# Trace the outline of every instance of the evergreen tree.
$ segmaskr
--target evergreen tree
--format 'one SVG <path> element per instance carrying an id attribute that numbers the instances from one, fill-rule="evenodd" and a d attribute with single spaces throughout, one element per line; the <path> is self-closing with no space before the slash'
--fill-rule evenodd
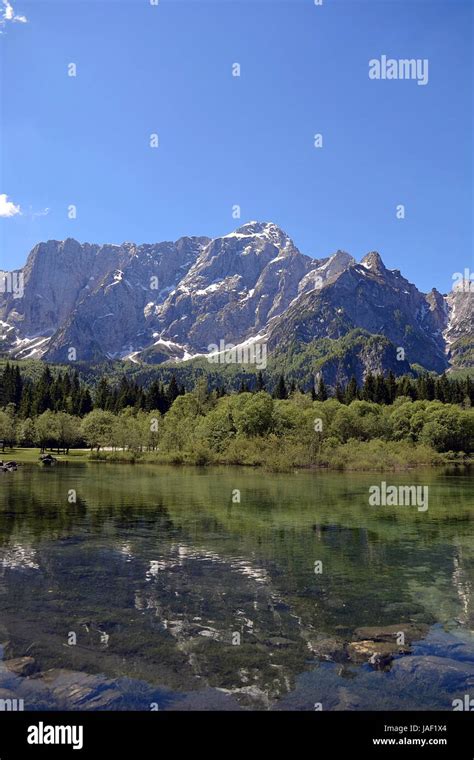
<path id="1" fill-rule="evenodd" d="M 14 367 L 7 362 L 4 369 L 3 373 L 0 373 L 0 406 L 4 407 L 11 403 L 14 404 L 17 410 L 21 402 L 23 383 L 18 365 Z"/>
<path id="2" fill-rule="evenodd" d="M 107 405 L 106 411 L 115 412 L 119 411 L 118 402 L 118 391 L 116 387 L 114 387 L 110 395 Z"/>
<path id="3" fill-rule="evenodd" d="M 392 404 L 396 398 L 397 390 L 397 386 L 396 379 L 394 373 L 390 371 L 386 380 L 387 394 L 388 399 L 387 403 Z"/>
<path id="4" fill-rule="evenodd" d="M 135 403 L 135 409 L 138 410 L 145 409 L 146 405 L 146 395 L 143 389 L 144 388 L 138 387 L 136 400 Z"/>
<path id="5" fill-rule="evenodd" d="M 83 388 L 80 393 L 79 402 L 77 412 L 73 413 L 82 417 L 91 412 L 93 408 L 93 404 L 91 394 L 87 388 Z"/>
<path id="6" fill-rule="evenodd" d="M 132 382 L 124 375 L 121 379 L 118 390 L 117 407 L 117 411 L 121 411 L 123 408 L 134 406 L 136 402 L 138 393 L 138 389 L 135 383 Z"/>
<path id="7" fill-rule="evenodd" d="M 275 399 L 288 399 L 288 394 L 283 374 L 281 374 L 278 381 L 273 395 Z"/>
<path id="8" fill-rule="evenodd" d="M 409 376 L 406 375 L 401 378 L 397 384 L 397 396 L 409 396 L 412 400 L 416 400 L 417 396 L 416 390 Z"/>
<path id="9" fill-rule="evenodd" d="M 69 398 L 72 392 L 72 385 L 70 375 L 69 373 L 66 373 L 63 380 L 63 391 L 65 398 Z"/>
<path id="10" fill-rule="evenodd" d="M 425 382 L 426 388 L 426 399 L 430 401 L 434 400 L 435 396 L 435 383 L 434 379 L 431 375 L 427 375 L 426 378 Z"/>
<path id="11" fill-rule="evenodd" d="M 444 403 L 451 403 L 451 392 L 450 383 L 448 379 L 444 373 L 443 373 L 440 378 L 436 381 L 435 386 L 435 398 L 440 401 Z"/>
<path id="12" fill-rule="evenodd" d="M 375 377 L 374 402 L 381 404 L 385 404 L 389 403 L 389 398 L 388 389 L 383 375 L 379 374 Z"/>
<path id="13" fill-rule="evenodd" d="M 19 407 L 19 416 L 23 419 L 27 419 L 30 415 L 32 407 L 33 391 L 33 387 L 31 382 L 25 382 L 23 386 L 22 398 Z"/>
<path id="14" fill-rule="evenodd" d="M 162 384 L 158 380 L 154 380 L 149 387 L 146 396 L 146 408 L 148 411 L 155 410 L 159 410 L 161 414 L 163 414 L 167 405 L 166 403 L 166 399 Z"/>
<path id="15" fill-rule="evenodd" d="M 42 375 L 34 390 L 31 408 L 32 414 L 36 416 L 43 413 L 45 411 L 52 408 L 51 387 L 53 382 L 51 372 L 48 366 L 46 366 L 43 371 Z"/>
<path id="16" fill-rule="evenodd" d="M 350 403 L 358 398 L 358 386 L 357 381 L 355 376 L 352 376 L 346 388 L 344 396 L 346 405 Z"/>
<path id="17" fill-rule="evenodd" d="M 100 379 L 96 389 L 95 398 L 95 402 L 94 406 L 99 409 L 106 410 L 110 401 L 111 394 L 109 384 L 107 378 L 103 376 Z"/>
<path id="18" fill-rule="evenodd" d="M 465 397 L 469 398 L 471 405 L 474 405 L 474 384 L 471 380 L 469 376 L 467 376 L 465 382 L 464 393 Z"/>
<path id="19" fill-rule="evenodd" d="M 180 393 L 176 379 L 174 373 L 173 375 L 167 389 L 166 396 L 169 406 L 171 406 Z"/>
<path id="20" fill-rule="evenodd" d="M 362 396 L 364 400 L 373 402 L 375 399 L 375 380 L 374 376 L 370 370 L 366 375 L 362 391 Z"/>
<path id="21" fill-rule="evenodd" d="M 20 370 L 18 365 L 14 369 L 13 388 L 13 396 L 12 400 L 15 405 L 16 409 L 18 409 L 20 405 L 22 396 L 23 386 L 23 382 L 21 376 Z"/>
<path id="22" fill-rule="evenodd" d="M 63 404 L 63 379 L 60 371 L 53 381 L 51 385 L 51 393 L 50 391 L 52 407 L 53 411 L 58 411 L 62 410 Z"/>
<path id="23" fill-rule="evenodd" d="M 344 393 L 342 387 L 339 382 L 336 383 L 335 392 L 335 397 L 340 403 L 344 403 Z"/>
<path id="24" fill-rule="evenodd" d="M 318 386 L 317 399 L 319 401 L 323 401 L 327 400 L 328 396 L 327 390 L 324 381 L 323 377 L 321 375 Z"/>

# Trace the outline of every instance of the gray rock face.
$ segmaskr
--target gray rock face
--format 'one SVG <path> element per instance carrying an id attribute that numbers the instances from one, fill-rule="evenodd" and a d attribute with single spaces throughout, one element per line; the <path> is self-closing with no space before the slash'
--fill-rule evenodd
<path id="1" fill-rule="evenodd" d="M 268 342 L 268 352 L 291 350 L 321 339 L 338 339 L 359 328 L 386 341 L 355 353 L 353 369 L 330 362 L 323 372 L 331 384 L 351 372 L 360 377 L 369 370 L 406 372 L 410 363 L 418 363 L 430 370 L 443 371 L 452 363 L 468 366 L 473 354 L 467 337 L 473 332 L 473 293 L 459 288 L 445 297 L 435 290 L 423 295 L 396 270 L 388 270 L 377 252 L 368 253 L 359 264 L 343 250 L 320 260 L 301 254 L 287 234 L 272 223 L 250 222 L 219 238 L 186 237 L 171 243 L 106 245 L 81 244 L 74 240 L 40 242 L 31 252 L 24 269 L 14 274 L 22 277 L 22 298 L 0 290 L 0 348 L 4 354 L 19 358 L 40 357 L 52 361 L 68 361 L 71 357 L 85 361 L 131 357 L 135 361 L 161 362 L 169 358 L 182 359 L 208 352 L 208 346 L 224 341 L 235 345 L 256 338 Z M 395 356 L 400 347 L 405 351 L 405 361 Z"/>
<path id="2" fill-rule="evenodd" d="M 234 232 L 210 242 L 203 250 L 187 274 L 158 311 L 157 324 L 161 334 L 179 344 L 187 344 L 193 353 L 206 352 L 209 344 L 218 342 L 222 339 L 228 342 L 237 343 L 261 332 L 272 317 L 283 313 L 298 293 L 298 286 L 303 277 L 316 268 L 318 262 L 300 253 L 289 238 L 274 225 L 253 222 L 239 228 Z"/>
<path id="3" fill-rule="evenodd" d="M 450 361 L 453 365 L 464 368 L 472 367 L 474 359 L 474 283 L 463 281 L 449 293 L 446 299 L 445 318 L 443 326 L 443 336 Z"/>
<path id="4" fill-rule="evenodd" d="M 397 272 L 391 272 L 385 268 L 378 254 L 370 253 L 358 264 L 351 265 L 340 274 L 335 281 L 306 293 L 293 303 L 282 318 L 270 327 L 269 348 L 284 345 L 296 340 L 306 343 L 317 338 L 339 338 L 354 328 L 362 328 L 370 333 L 386 336 L 397 349 L 403 349 L 407 361 L 411 363 L 418 362 L 428 369 L 442 372 L 447 366 L 445 343 L 424 295 Z"/>
<path id="5" fill-rule="evenodd" d="M 127 242 L 119 246 L 92 246 L 72 240 L 62 242 L 50 241 L 34 248 L 23 271 L 24 285 L 24 298 L 15 298 L 10 294 L 0 298 L 0 318 L 3 322 L 4 345 L 12 356 L 21 358 L 42 356 L 51 361 L 67 361 L 69 348 L 75 348 L 77 360 L 87 360 L 119 357 L 131 350 L 136 350 L 152 342 L 152 334 L 147 332 L 147 318 L 165 299 L 170 289 L 180 281 L 208 240 L 204 238 L 182 238 L 176 242 L 137 246 Z"/>

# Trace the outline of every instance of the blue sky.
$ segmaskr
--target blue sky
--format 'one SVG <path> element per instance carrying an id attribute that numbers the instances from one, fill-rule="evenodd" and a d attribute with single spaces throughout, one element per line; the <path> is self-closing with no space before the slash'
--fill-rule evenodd
<path id="1" fill-rule="evenodd" d="M 469 0 L 324 0 L 320 7 L 311 0 L 220 0 L 215 2 L 163 0 L 153 7 L 148 0 L 60 0 L 52 1 L 0 0 L 3 10 L 13 5 L 13 13 L 28 20 L 5 19 L 0 27 L 1 97 L 1 139 L 0 194 L 9 196 L 0 207 L 0 263 L 5 269 L 22 265 L 35 242 L 73 237 L 83 242 L 155 242 L 192 234 L 214 236 L 226 233 L 248 220 L 271 220 L 282 226 L 302 252 L 320 258 L 342 248 L 357 257 L 378 249 L 388 267 L 398 268 L 422 289 L 450 290 L 453 272 L 474 267 L 472 249 L 473 167 L 473 3 Z M 429 59 L 429 81 L 425 87 L 412 80 L 370 80 L 368 60 L 381 57 Z M 148 146 L 152 132 L 160 136 L 157 150 Z M 314 148 L 314 133 L 323 134 L 323 148 Z M 241 205 L 241 221 L 231 218 L 234 204 Z M 405 219 L 396 219 L 396 206 L 405 205 Z M 241 64 L 241 77 L 232 77 L 233 62 Z M 68 63 L 77 65 L 77 77 L 68 77 Z M 70 204 L 77 207 L 77 219 L 67 218 Z"/>

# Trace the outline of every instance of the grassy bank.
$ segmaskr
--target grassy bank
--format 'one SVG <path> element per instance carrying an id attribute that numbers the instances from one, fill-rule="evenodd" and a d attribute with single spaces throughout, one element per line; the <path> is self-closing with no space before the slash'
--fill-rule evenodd
<path id="1" fill-rule="evenodd" d="M 0 459 L 5 462 L 12 460 L 22 464 L 40 463 L 41 448 L 30 448 L 16 447 L 18 448 L 7 449 L 3 452 L 0 451 Z M 90 449 L 71 449 L 68 454 L 58 454 L 54 451 L 49 451 L 46 453 L 50 453 L 60 462 L 70 462 L 87 461 L 90 454 Z"/>
<path id="2" fill-rule="evenodd" d="M 286 444 L 274 436 L 259 440 L 237 439 L 225 452 L 217 453 L 204 446 L 196 446 L 184 451 L 156 451 L 102 450 L 92 452 L 88 449 L 71 449 L 68 455 L 51 452 L 58 462 L 93 462 L 135 464 L 141 463 L 161 465 L 169 464 L 202 466 L 213 465 L 232 465 L 260 467 L 269 471 L 282 472 L 298 469 L 324 469 L 354 471 L 390 471 L 405 470 L 417 467 L 438 466 L 451 463 L 472 464 L 471 458 L 450 452 L 441 454 L 426 445 L 403 442 L 389 442 L 377 439 L 370 441 L 351 440 L 344 444 L 325 446 L 309 455 L 305 447 Z M 12 448 L 2 453 L 0 457 L 4 461 L 14 460 L 22 464 L 40 464 L 40 448 Z"/>
<path id="3" fill-rule="evenodd" d="M 323 468 L 337 470 L 362 471 L 375 471 L 404 470 L 416 467 L 438 466 L 452 462 L 468 464 L 469 459 L 451 454 L 440 454 L 426 445 L 389 442 L 377 440 L 363 442 L 352 440 L 344 444 L 330 447 L 309 457 L 304 448 L 282 446 L 282 442 L 271 437 L 257 441 L 238 441 L 224 453 L 218 454 L 205 447 L 201 447 L 185 451 L 163 452 L 99 451 L 90 453 L 89 460 L 99 462 L 165 464 L 202 466 L 211 465 L 233 465 L 259 467 L 272 471 L 281 472 L 297 469 L 316 469 Z"/>

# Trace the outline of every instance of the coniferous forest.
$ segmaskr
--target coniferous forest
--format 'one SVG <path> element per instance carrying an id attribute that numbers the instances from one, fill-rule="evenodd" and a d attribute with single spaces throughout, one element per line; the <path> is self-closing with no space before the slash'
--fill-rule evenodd
<path id="1" fill-rule="evenodd" d="M 138 410 L 158 409 L 162 415 L 168 411 L 177 397 L 187 392 L 184 385 L 178 383 L 174 374 L 168 383 L 157 380 L 151 382 L 145 387 L 124 375 L 118 383 L 113 384 L 103 375 L 94 386 L 81 381 L 76 371 L 54 371 L 47 365 L 38 381 L 23 377 L 19 366 L 7 362 L 0 374 L 0 409 L 12 403 L 19 418 L 35 417 L 47 410 L 64 412 L 82 417 L 94 409 L 101 409 L 117 413 L 128 407 Z M 286 399 L 296 391 L 310 395 L 312 399 L 322 401 L 334 396 L 341 403 L 348 404 L 357 399 L 382 404 L 391 404 L 400 396 L 407 396 L 413 401 L 439 401 L 443 403 L 474 405 L 474 383 L 468 375 L 462 379 L 450 379 L 446 374 L 439 377 L 428 374 L 422 374 L 416 378 L 405 376 L 397 378 L 390 372 L 386 376 L 369 373 L 362 385 L 358 385 L 354 376 L 346 386 L 338 385 L 330 392 L 321 378 L 312 389 L 303 389 L 294 382 L 288 382 L 283 375 L 268 380 L 261 371 L 254 376 L 243 380 L 235 387 L 222 383 L 208 389 L 217 398 L 232 393 L 268 391 L 275 399 Z"/>

